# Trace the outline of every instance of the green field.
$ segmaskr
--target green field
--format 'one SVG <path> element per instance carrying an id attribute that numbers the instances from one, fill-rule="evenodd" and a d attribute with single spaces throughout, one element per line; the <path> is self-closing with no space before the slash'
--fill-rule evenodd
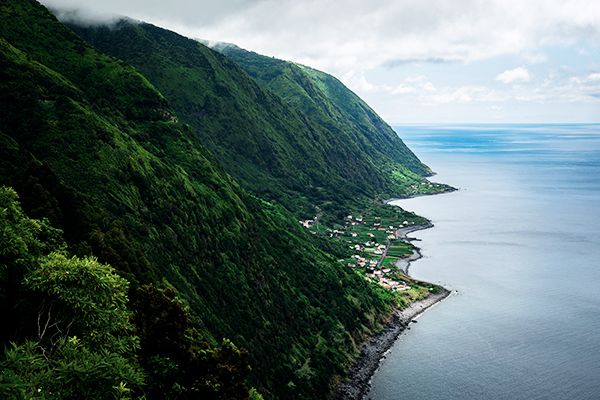
<path id="1" fill-rule="evenodd" d="M 339 261 L 350 266 L 358 273 L 371 281 L 374 285 L 379 286 L 384 290 L 393 292 L 401 304 L 408 303 L 414 299 L 418 298 L 420 292 L 429 289 L 419 289 L 419 284 L 409 290 L 400 291 L 392 289 L 396 286 L 390 283 L 414 282 L 411 278 L 404 275 L 393 265 L 398 260 L 412 255 L 415 246 L 401 239 L 395 239 L 395 231 L 402 227 L 426 224 L 426 219 L 398 207 L 383 203 L 362 203 L 360 208 L 355 209 L 332 227 L 319 223 L 309 228 L 314 234 L 328 237 L 332 243 L 340 244 L 344 251 Z M 365 275 L 377 271 L 377 264 L 371 264 L 370 260 L 377 260 L 381 265 L 380 276 L 385 279 Z M 380 249 L 381 245 L 388 246 L 389 241 L 389 247 L 385 258 L 381 260 L 385 249 Z M 386 274 L 383 269 L 390 269 Z"/>

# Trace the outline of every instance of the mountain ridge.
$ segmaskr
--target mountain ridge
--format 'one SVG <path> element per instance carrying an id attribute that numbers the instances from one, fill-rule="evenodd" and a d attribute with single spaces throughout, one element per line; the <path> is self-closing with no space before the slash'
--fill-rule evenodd
<path id="1" fill-rule="evenodd" d="M 344 118 L 354 123 L 342 125 L 346 131 L 359 130 L 370 142 L 375 144 L 374 148 L 387 160 L 388 157 L 404 165 L 412 171 L 422 176 L 428 176 L 433 172 L 418 160 L 412 151 L 406 147 L 395 131 L 377 115 L 373 109 L 337 79 L 331 75 L 296 62 L 276 59 L 243 49 L 234 44 L 218 42 L 209 43 L 210 47 L 232 58 L 262 86 L 273 91 L 309 115 L 316 115 L 316 119 L 323 124 L 332 125 L 327 120 L 327 116 L 340 124 Z M 290 85 L 282 84 L 282 80 L 296 82 L 296 89 L 290 92 Z M 353 139 L 357 140 L 360 136 L 355 134 Z"/>
<path id="2" fill-rule="evenodd" d="M 121 21 L 110 27 L 95 26 L 87 27 L 69 23 L 69 27 L 86 40 L 103 51 L 127 62 L 139 69 L 170 101 L 181 120 L 189 125 L 230 174 L 247 190 L 270 201 L 277 201 L 303 220 L 316 214 L 315 206 L 322 208 L 332 200 L 337 212 L 346 208 L 358 196 L 365 198 L 407 196 L 407 186 L 425 181 L 398 161 L 409 156 L 419 173 L 426 174 L 430 173 L 407 148 L 407 154 L 392 149 L 405 146 L 391 128 L 387 127 L 383 135 L 371 124 L 368 129 L 361 128 L 333 103 L 303 74 L 308 84 L 332 111 L 332 118 L 317 112 L 310 115 L 303 109 L 282 99 L 281 93 L 262 87 L 259 82 L 242 72 L 237 63 L 193 40 L 150 24 Z M 290 90 L 296 90 L 297 85 L 291 85 Z"/>

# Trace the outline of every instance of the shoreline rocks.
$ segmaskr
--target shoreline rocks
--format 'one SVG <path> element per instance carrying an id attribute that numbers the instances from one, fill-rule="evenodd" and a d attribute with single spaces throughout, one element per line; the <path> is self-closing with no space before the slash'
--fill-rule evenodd
<path id="1" fill-rule="evenodd" d="M 336 400 L 360 400 L 368 393 L 370 386 L 370 381 L 373 375 L 378 368 L 381 360 L 385 357 L 385 353 L 391 348 L 399 336 L 408 326 L 413 318 L 420 314 L 438 302 L 449 296 L 451 292 L 444 288 L 441 288 L 440 292 L 430 294 L 422 300 L 418 300 L 410 304 L 406 309 L 395 311 L 391 319 L 379 333 L 375 335 L 366 343 L 360 348 L 360 355 L 354 364 L 348 371 L 348 380 L 339 383 L 336 388 L 334 398 Z"/>
<path id="2" fill-rule="evenodd" d="M 397 230 L 395 234 L 397 238 L 402 239 L 407 242 L 412 241 L 420 241 L 420 239 L 412 238 L 407 237 L 408 234 L 417 231 L 427 229 L 434 227 L 434 224 L 429 220 L 424 224 L 420 225 L 416 225 L 403 228 Z M 413 254 L 405 258 L 399 259 L 393 264 L 399 269 L 406 275 L 409 276 L 409 267 L 412 262 L 422 258 L 421 250 L 418 246 L 413 250 Z"/>
<path id="3" fill-rule="evenodd" d="M 339 383 L 335 389 L 334 400 L 362 400 L 369 390 L 371 378 L 378 368 L 387 351 L 392 347 L 399 336 L 408 326 L 414 318 L 433 305 L 449 296 L 452 292 L 442 287 L 438 293 L 432 293 L 423 299 L 412 302 L 405 310 L 396 310 L 389 321 L 380 332 L 375 335 L 360 348 L 360 355 L 348 371 L 348 379 Z M 407 234 L 417 231 L 430 228 L 435 225 L 428 219 L 425 224 L 406 227 L 396 230 L 396 237 L 409 241 L 415 239 L 407 238 Z M 420 250 L 417 246 L 415 253 L 407 258 L 399 260 L 396 266 L 408 275 L 408 270 L 411 262 L 421 258 Z"/>

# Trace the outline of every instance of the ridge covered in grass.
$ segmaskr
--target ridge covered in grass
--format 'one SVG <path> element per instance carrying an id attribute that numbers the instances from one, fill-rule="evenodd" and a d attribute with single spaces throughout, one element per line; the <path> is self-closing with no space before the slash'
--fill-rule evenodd
<path id="1" fill-rule="evenodd" d="M 111 26 L 85 26 L 67 23 L 82 38 L 102 51 L 132 64 L 160 90 L 170 102 L 181 121 L 187 123 L 206 146 L 241 186 L 258 196 L 282 204 L 299 218 L 308 218 L 320 209 L 337 213 L 350 207 L 357 198 L 392 197 L 407 196 L 407 187 L 426 181 L 422 176 L 430 173 L 429 168 L 422 164 L 389 127 L 360 99 L 332 77 L 309 69 L 239 50 L 244 57 L 238 57 L 238 52 L 223 52 L 234 58 L 236 62 L 196 41 L 149 24 L 124 19 Z M 322 84 L 316 84 L 310 76 L 315 76 Z M 345 108 L 340 108 L 337 103 L 346 103 Z"/>

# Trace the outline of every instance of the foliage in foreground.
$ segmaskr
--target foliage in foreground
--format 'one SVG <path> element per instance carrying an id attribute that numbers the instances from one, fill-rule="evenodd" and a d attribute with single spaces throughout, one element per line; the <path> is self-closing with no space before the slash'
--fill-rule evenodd
<path id="1" fill-rule="evenodd" d="M 249 398 L 250 394 L 245 382 L 250 370 L 247 351 L 226 340 L 217 348 L 201 343 L 188 324 L 188 314 L 172 289 L 162 290 L 147 285 L 138 289 L 138 299 L 131 311 L 128 307 L 127 281 L 108 265 L 99 263 L 94 257 L 67 256 L 60 239 L 61 232 L 48 227 L 47 222 L 28 218 L 23 212 L 12 189 L 0 186 L 0 241 L 3 250 L 0 257 L 0 285 L 4 290 L 0 298 L 2 309 L 16 311 L 3 320 L 5 326 L 19 330 L 19 343 L 12 343 L 5 348 L 5 358 L 0 361 L 0 397 L 8 399 L 78 399 L 171 398 L 240 399 Z M 52 239 L 48 239 L 47 230 L 52 232 Z M 9 299 L 18 299 L 12 305 Z"/>

